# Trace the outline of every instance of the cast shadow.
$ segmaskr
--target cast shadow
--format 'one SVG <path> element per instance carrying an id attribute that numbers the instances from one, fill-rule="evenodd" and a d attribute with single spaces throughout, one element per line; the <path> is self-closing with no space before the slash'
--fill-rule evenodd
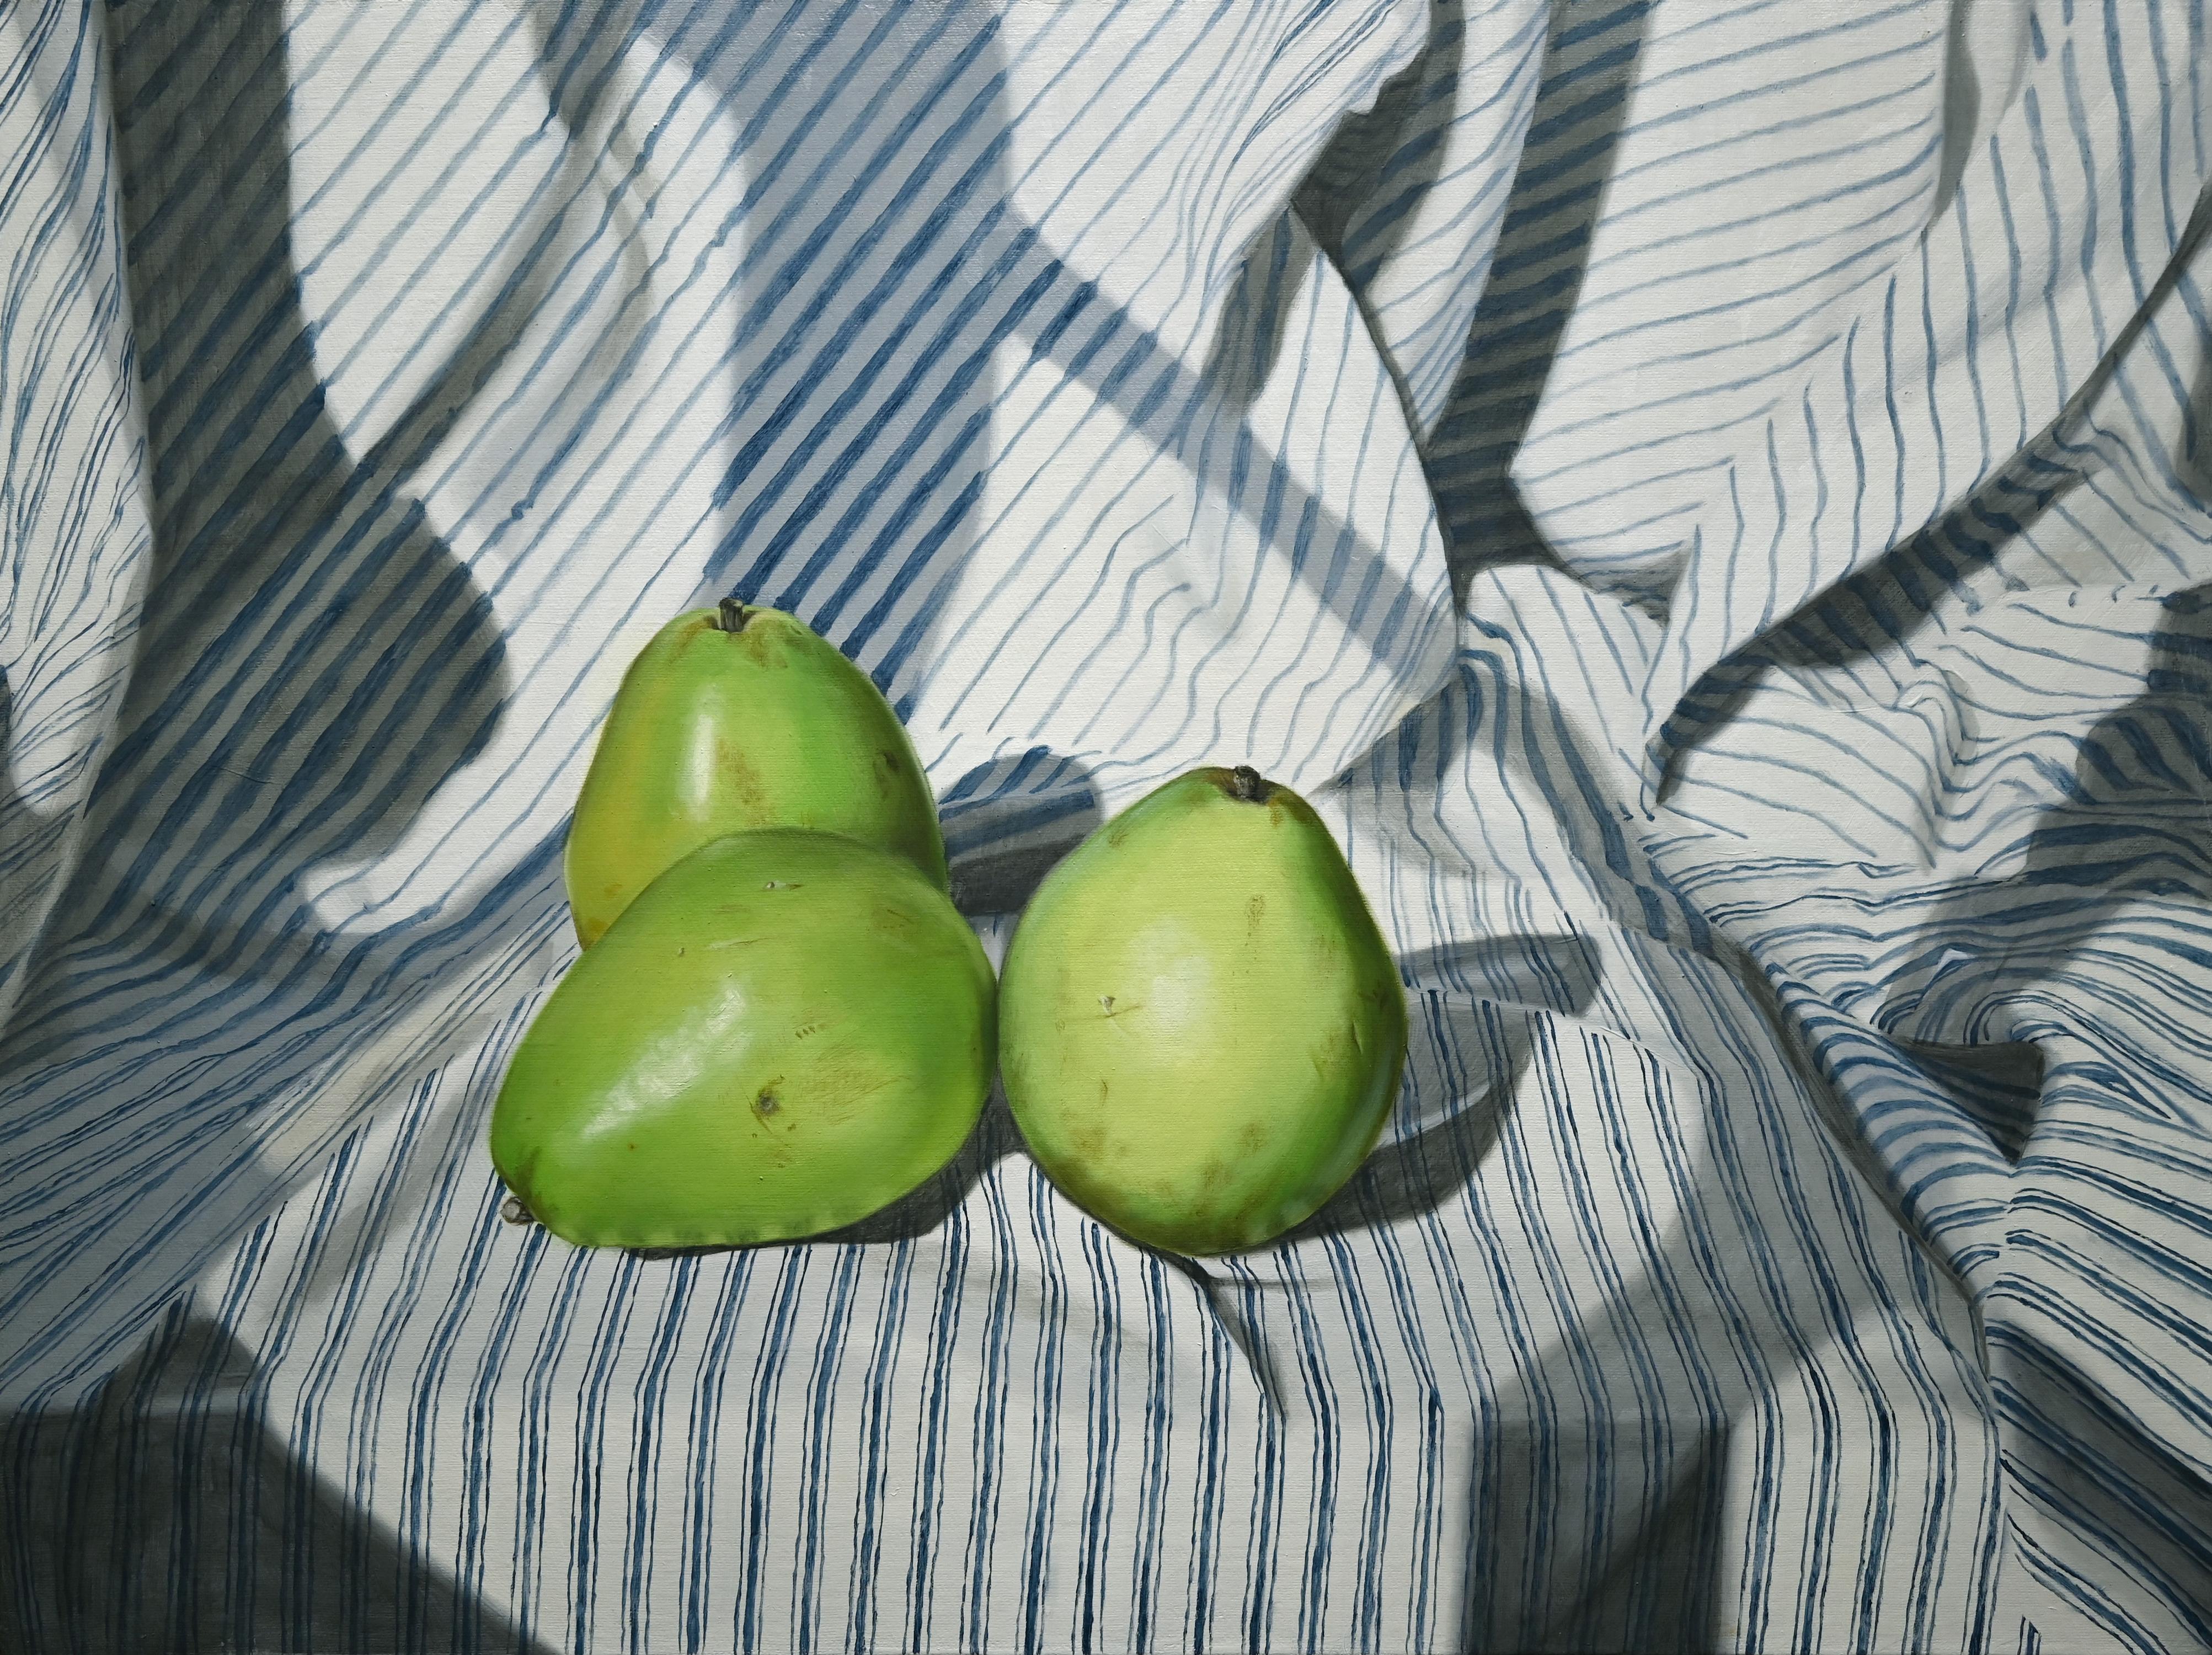
<path id="1" fill-rule="evenodd" d="M 1955 951 L 1978 969 L 1961 972 L 1966 994 L 2009 998 L 2027 990 L 2063 998 L 2069 978 L 2092 982 L 2110 968 L 2082 958 L 2112 934 L 2128 904 L 2145 897 L 2212 905 L 2212 854 L 2204 837 L 2208 806 L 2212 804 L 2212 746 L 2204 727 L 2204 708 L 2212 705 L 2212 585 L 2172 593 L 2161 601 L 2142 693 L 2100 719 L 2082 737 L 2063 795 L 2027 825 L 2019 870 L 2002 881 L 1971 884 L 1931 913 L 1919 932 L 1923 953 Z M 1987 1135 L 2006 1160 L 2016 1164 L 2027 1151 L 2040 1112 L 2046 1062 L 2032 1039 L 1950 1044 L 1903 1038 L 1897 1044 Z M 1940 974 L 1928 989 L 1884 1020 L 1895 1025 L 1958 1023 L 1942 1003 L 1953 990 Z M 1980 961 L 1993 958 L 2008 980 L 1993 984 Z"/>
<path id="2" fill-rule="evenodd" d="M 1747 1401 L 1746 1387 L 1731 1383 L 1697 1416 L 1673 1421 L 1664 1475 L 1652 1481 L 1644 1504 L 1601 1529 L 1566 1509 L 1602 1486 L 1610 1421 L 1496 1421 L 1480 1448 L 1485 1470 L 1470 1480 L 1472 1536 L 1459 1646 L 1472 1651 L 1701 1651 L 1713 1646 L 1718 1561 L 1728 1527 L 1728 1467 L 1732 1416 Z M 1426 1026 L 1435 1075 L 1418 1074 L 1415 1094 L 1437 1087 L 1453 1100 L 1448 1112 L 1378 1147 L 1351 1183 L 1287 1241 L 1340 1234 L 1437 1214 L 1462 1195 L 1493 1149 L 1544 1014 L 1572 1018 L 1596 999 L 1597 963 L 1579 937 L 1503 937 L 1422 952 L 1401 962 L 1413 993 L 1417 1054 Z M 1578 1329 L 1578 1338 L 1604 1347 L 1627 1328 L 1661 1329 L 1675 1315 L 1650 1274 L 1644 1274 Z M 1586 1556 L 1563 1552 L 1553 1532 L 1587 1528 L 1607 1537 L 1603 1550 Z M 1555 1349 L 1538 1365 L 1553 1373 L 1571 1360 Z"/>
<path id="3" fill-rule="evenodd" d="M 2026 1151 L 2039 1116 L 2046 1064 L 2041 1048 L 2028 1041 L 1998 1041 L 1978 1043 L 1939 1042 L 1892 1037 L 1899 1052 L 1982 1130 L 2007 1162 L 2016 1165 Z M 1881 1189 L 1887 1179 L 1875 1169 L 1869 1169 L 1869 1181 Z M 1831 1117 L 1841 1130 L 1843 1117 Z"/>
<path id="4" fill-rule="evenodd" d="M 486 593 L 407 492 L 410 477 L 514 336 L 498 313 L 437 374 L 368 456 L 351 454 L 328 409 L 292 250 L 289 93 L 282 0 L 123 0 L 107 11 L 121 199 L 146 419 L 154 542 L 130 685 L 84 827 L 87 858 L 56 934 L 76 944 L 129 936 L 133 953 L 161 967 L 250 983 L 278 1003 L 334 966 L 341 939 L 300 888 L 312 870 L 372 861 L 396 845 L 433 793 L 487 745 L 509 693 L 502 633 Z M 34 1064 L 84 1035 L 110 1029 L 108 995 L 44 978 L 32 986 L 17 1061 Z M 123 1037 L 158 1038 L 161 1030 L 134 1023 Z"/>
<path id="5" fill-rule="evenodd" d="M 1424 103 L 1454 87 L 1461 70 L 1466 33 L 1466 0 L 1432 0 L 1428 39 L 1412 61 L 1382 86 L 1370 107 L 1346 116 L 1293 196 L 1296 212 L 1363 302 L 1372 275 L 1397 253 L 1412 225 L 1411 205 L 1441 174 L 1445 131 L 1440 125 L 1420 130 Z M 1346 238 L 1353 219 L 1387 187 L 1397 212 L 1384 222 L 1362 223 L 1357 265 L 1346 263 Z"/>
<path id="6" fill-rule="evenodd" d="M 1103 822 L 1102 798 L 1095 773 L 1087 763 L 1037 745 L 1017 756 L 978 765 L 951 783 L 941 799 L 955 907 L 969 916 L 1014 915 L 1024 906 L 1046 873 Z"/>
<path id="7" fill-rule="evenodd" d="M 4 666 L 0 666 L 0 938 L 5 952 L 0 952 L 0 1007 L 6 1007 L 14 979 L 28 966 L 36 941 L 36 916 L 46 879 L 52 879 L 70 819 L 68 812 L 42 812 L 33 795 L 16 785 L 14 743 L 21 737 L 13 688 Z M 5 1031 L 5 1013 L 0 1011 L 0 1031 Z"/>
<path id="8" fill-rule="evenodd" d="M 1408 990 L 1410 1098 L 1425 1094 L 1443 1100 L 1442 1106 L 1406 1122 L 1375 1148 L 1346 1186 L 1283 1239 L 1290 1243 L 1383 1227 L 1435 1213 L 1465 1192 L 1491 1152 L 1530 1055 L 1533 1014 L 1546 1012 L 1572 1017 L 1586 1008 L 1596 995 L 1596 970 L 1585 944 L 1576 937 L 1496 937 L 1420 951 L 1401 958 L 1399 969 Z"/>
<path id="9" fill-rule="evenodd" d="M 1455 596 L 1463 605 L 1473 575 L 1483 568 L 1516 563 L 1561 563 L 1528 514 L 1511 476 L 1578 298 L 1647 33 L 1648 0 L 1553 0 L 1545 65 L 1483 294 L 1474 318 L 1461 367 L 1424 451 L 1451 560 Z"/>
<path id="10" fill-rule="evenodd" d="M 1253 237 L 1202 365 L 1192 367 L 1059 257 L 1015 198 L 1012 105 L 998 5 L 981 0 L 944 0 L 921 12 L 861 11 L 832 31 L 802 9 L 702 0 L 672 17 L 640 0 L 618 0 L 592 20 L 590 29 L 680 58 L 738 121 L 749 242 L 729 358 L 732 391 L 722 426 L 732 449 L 714 494 L 726 525 L 702 577 L 708 588 L 793 611 L 871 669 L 903 716 L 911 710 L 894 685 L 908 662 L 945 648 L 941 618 L 964 556 L 945 552 L 973 537 L 990 452 L 997 354 L 1009 340 L 1083 386 L 1164 453 L 1182 454 L 1206 424 L 1207 406 L 1241 407 L 1272 363 L 1302 265 L 1288 258 L 1288 210 Z M 925 222 L 849 237 L 794 234 L 790 228 L 850 210 L 893 154 L 858 125 L 896 82 L 947 119 L 911 184 L 938 201 Z M 1257 440 L 1227 504 L 1262 524 L 1309 526 L 1316 549 L 1350 544 L 1352 529 Z M 1365 583 L 1329 580 L 1335 559 L 1316 553 L 1294 565 L 1353 636 L 1380 654 L 1421 600 L 1403 577 L 1378 563 Z M 532 0 L 545 50 L 556 52 L 575 9 Z M 1068 98 L 1096 98 L 1089 85 L 1061 89 Z"/>
<path id="11" fill-rule="evenodd" d="M 120 1305 L 231 1238 L 286 1192 L 289 1171 L 264 1161 L 267 1105 L 338 1054 L 300 1034 L 302 1022 L 396 967 L 420 935 L 400 924 L 334 926 L 307 893 L 325 869 L 372 860 L 399 842 L 432 794 L 486 745 L 508 695 L 501 632 L 485 593 L 429 524 L 406 485 L 422 445 L 401 441 L 381 472 L 354 457 L 328 411 L 293 252 L 289 78 L 281 0 L 165 0 L 106 8 L 118 189 L 147 433 L 146 489 L 153 532 L 131 682 L 81 827 L 82 849 L 15 1008 L 0 1089 L 18 1093 L 48 1155 L 67 1154 L 73 1205 L 34 1196 L 9 1221 L 18 1242 L 33 1223 L 61 1226 L 70 1244 L 33 1254 L 9 1291 L 10 1311 L 60 1287 Z M 21 1329 L 29 1350 L 70 1336 L 65 1318 Z M 158 1214 L 170 1225 L 159 1248 L 131 1244 Z M 180 1119 L 170 1092 L 188 1071 L 193 1110 Z M 121 1156 L 105 1165 L 80 1147 L 89 1140 Z"/>
<path id="12" fill-rule="evenodd" d="M 1896 650 L 1908 658 L 1948 601 L 1989 580 L 2013 539 L 2065 500 L 2094 469 L 2083 454 L 2096 446 L 2095 409 L 2150 322 L 2187 275 L 2196 250 L 2212 239 L 2212 191 L 2199 199 L 2171 259 L 2136 312 L 2051 423 L 1937 519 L 1891 546 L 1881 556 L 1825 590 L 1691 685 L 1662 732 L 1664 766 L 1657 792 L 1662 801 L 1678 783 L 1681 764 L 1704 741 L 1731 721 L 1771 672 L 1832 670 Z M 2212 511 L 2212 364 L 2201 367 L 2189 392 L 2181 451 L 2172 457 L 2174 479 L 2198 507 Z"/>
<path id="13" fill-rule="evenodd" d="M 433 794 L 487 745 L 509 693 L 501 630 L 484 592 L 409 492 L 411 476 L 498 347 L 464 350 L 368 459 L 351 453 L 327 405 L 294 250 L 291 100 L 283 0 L 118 0 L 104 9 L 119 202 L 146 432 L 146 494 L 153 533 L 131 679 L 82 827 L 83 849 L 15 1008 L 0 1088 L 35 1107 L 42 1150 L 75 1155 L 71 1205 L 23 1206 L 8 1220 L 19 1243 L 36 1223 L 54 1232 L 9 1284 L 19 1374 L 77 1336 L 93 1302 L 101 1360 L 143 1328 L 129 1320 L 287 1194 L 289 1171 L 265 1160 L 267 1104 L 336 1055 L 300 1030 L 356 983 L 392 970 L 416 938 L 401 925 L 341 930 L 306 893 L 320 871 L 373 860 L 398 843 Z M 219 1625 L 225 1576 L 217 1570 L 179 1628 Z M 276 1477 L 278 1449 L 270 1440 L 238 1476 Z M 66 1295 L 69 1307 L 37 1320 L 19 1307 Z M 94 1549 L 112 1524 L 64 1530 Z M 112 1404 L 134 1392 L 129 1375 L 103 1393 Z"/>
<path id="14" fill-rule="evenodd" d="M 1296 258 L 1299 237 L 1292 213 L 1287 210 L 1264 223 L 1250 239 L 1238 261 L 1237 274 L 1223 306 L 1223 323 L 1212 341 L 1200 379 L 1214 388 L 1225 405 L 1242 411 L 1252 408 L 1275 368 L 1285 342 L 1288 321 L 1311 266 L 1311 259 Z"/>
<path id="15" fill-rule="evenodd" d="M 1972 1039 L 1967 1015 L 1943 1003 L 1964 994 L 1992 1004 L 1986 958 L 2019 989 L 2064 978 L 2133 896 L 2212 893 L 2200 835 L 2208 769 L 2201 720 L 2212 637 L 2204 587 L 2166 597 L 2142 694 L 2100 720 L 2084 736 L 2060 797 L 2012 837 L 2018 871 L 1999 881 L 1970 881 L 1936 904 L 1918 929 L 1918 948 L 1937 968 L 1929 987 L 1883 1014 L 1882 1031 L 1930 1083 L 1982 1129 L 2000 1157 L 2016 1165 L 2032 1140 L 2046 1083 L 2045 1055 L 2030 1039 Z M 2212 193 L 2199 201 L 2172 260 L 2138 311 L 2051 423 L 1941 517 L 1828 590 L 1694 684 L 1668 724 L 1659 798 L 1670 794 L 1686 759 L 1740 712 L 1771 673 L 1828 672 L 1893 650 L 1910 661 L 1942 655 L 1921 642 L 1948 604 L 2002 577 L 2007 547 L 2084 481 L 2096 407 L 2152 314 L 2181 282 L 2193 250 L 2212 235 Z M 2192 384 L 2172 478 L 2198 508 L 2212 508 L 2212 366 L 2203 366 Z M 1840 1140 L 1877 1189 L 1887 1181 L 1846 1110 L 1830 1116 Z M 1956 952 L 1962 970 L 1946 970 L 1943 956 Z"/>
<path id="16" fill-rule="evenodd" d="M 1470 1556 L 1459 1648 L 1472 1652 L 1556 1652 L 1558 1655 L 1698 1655 L 1728 1646 L 1718 1629 L 1718 1579 L 1723 1542 L 1729 1533 L 1728 1462 L 1734 1427 L 1725 1415 L 1706 1421 L 1686 1447 L 1676 1447 L 1649 1502 L 1609 1533 L 1604 1550 L 1573 1560 L 1570 1579 L 1550 1537 L 1562 1511 L 1605 1483 L 1607 1455 L 1601 1444 L 1565 1429 L 1517 1422 L 1485 1451 L 1493 1474 L 1480 1482 L 1473 1524 L 1483 1539 Z"/>
<path id="17" fill-rule="evenodd" d="M 434 1650 L 543 1655 L 547 1649 L 325 1485 L 263 1417 L 268 1402 L 251 1353 L 184 1302 L 167 1312 L 141 1353 L 107 1378 L 88 1402 L 69 1412 L 15 1416 L 0 1426 L 10 1466 L 11 1531 L 0 1540 L 0 1646 L 23 1651 L 97 1650 L 119 1655 L 183 1655 L 186 1652 Z"/>

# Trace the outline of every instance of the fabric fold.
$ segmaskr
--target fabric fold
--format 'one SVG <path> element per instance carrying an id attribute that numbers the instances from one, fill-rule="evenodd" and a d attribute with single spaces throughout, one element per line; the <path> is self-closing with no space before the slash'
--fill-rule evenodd
<path id="1" fill-rule="evenodd" d="M 143 423 L 133 350 L 105 47 L 98 8 L 87 3 L 12 9 L 0 21 L 0 240 L 9 250 L 0 324 L 0 551 L 8 585 L 0 608 L 0 1030 L 3 1030 L 81 851 L 86 801 L 112 739 L 130 669 L 150 544 Z"/>

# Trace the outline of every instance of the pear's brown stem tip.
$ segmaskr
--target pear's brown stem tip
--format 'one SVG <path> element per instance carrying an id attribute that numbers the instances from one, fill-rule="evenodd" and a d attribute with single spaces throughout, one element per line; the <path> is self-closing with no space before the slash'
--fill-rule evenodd
<path id="1" fill-rule="evenodd" d="M 534 1217 L 519 1197 L 510 1195 L 503 1202 L 500 1209 L 501 1216 L 507 1224 L 522 1225 L 534 1223 Z"/>
<path id="2" fill-rule="evenodd" d="M 753 611 L 735 596 L 726 596 L 718 603 L 716 624 L 720 630 L 735 634 L 743 631 L 751 618 Z"/>
<path id="3" fill-rule="evenodd" d="M 1229 791 L 1231 797 L 1244 802 L 1265 802 L 1270 792 L 1269 786 L 1259 772 L 1248 765 L 1238 765 L 1231 771 Z"/>

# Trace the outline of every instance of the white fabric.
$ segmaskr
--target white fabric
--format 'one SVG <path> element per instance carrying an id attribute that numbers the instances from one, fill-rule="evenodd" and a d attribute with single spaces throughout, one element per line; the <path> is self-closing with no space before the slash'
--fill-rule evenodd
<path id="1" fill-rule="evenodd" d="M 2203 0 L 1917 0 L 1810 9 L 1776 0 L 20 0 L 0 13 L 0 649 L 8 768 L 0 841 L 0 1645 L 9 1648 L 2175 1650 L 2212 1647 L 2212 52 Z M 727 592 L 799 611 L 874 674 L 907 720 L 941 799 L 958 896 L 995 952 L 1041 867 L 1103 816 L 1191 764 L 1249 760 L 1324 810 L 1400 953 L 1415 1035 L 1398 1117 L 1361 1178 L 1279 1247 L 1198 1265 L 1127 1245 L 1052 1191 L 1000 1109 L 925 1195 L 836 1243 L 668 1259 L 586 1251 L 501 1225 L 483 1130 L 507 1053 L 572 955 L 557 855 L 581 767 L 622 666 L 668 614 Z"/>

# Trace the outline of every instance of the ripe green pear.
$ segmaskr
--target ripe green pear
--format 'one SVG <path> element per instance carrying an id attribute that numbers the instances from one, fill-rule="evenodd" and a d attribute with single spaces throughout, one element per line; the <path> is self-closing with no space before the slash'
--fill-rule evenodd
<path id="1" fill-rule="evenodd" d="M 799 830 L 758 830 L 721 837 L 682 859 L 645 889 L 559 983 L 519 1044 L 495 1105 L 489 1141 L 495 1166 L 531 1215 L 578 1244 L 637 1247 L 747 1244 L 819 1234 L 867 1218 L 944 1167 L 974 1129 L 991 1082 L 995 1041 L 994 975 L 977 939 L 943 893 L 906 859 L 839 836 Z"/>
<path id="2" fill-rule="evenodd" d="M 1243 768 L 1195 770 L 1148 794 L 1088 837 L 1042 881 L 1020 920 L 1001 971 L 1000 1064 L 1011 1109 L 1035 1158 L 1057 1187 L 1096 1217 L 1133 1238 L 1176 1254 L 1202 1255 L 1256 1248 L 1308 1218 L 1352 1176 L 1374 1145 L 1396 1097 L 1408 1037 L 1404 995 L 1390 953 L 1330 832 L 1304 799 Z"/>
<path id="3" fill-rule="evenodd" d="M 720 836 L 744 829 L 786 826 L 834 831 L 908 857 L 943 890 L 948 885 L 945 857 L 933 798 L 919 760 L 896 715 L 871 679 L 834 647 L 792 615 L 726 599 L 716 609 L 687 611 L 668 624 L 640 652 L 620 685 L 582 785 L 565 852 L 565 879 L 578 938 L 589 949 L 636 895 L 678 859 Z"/>

